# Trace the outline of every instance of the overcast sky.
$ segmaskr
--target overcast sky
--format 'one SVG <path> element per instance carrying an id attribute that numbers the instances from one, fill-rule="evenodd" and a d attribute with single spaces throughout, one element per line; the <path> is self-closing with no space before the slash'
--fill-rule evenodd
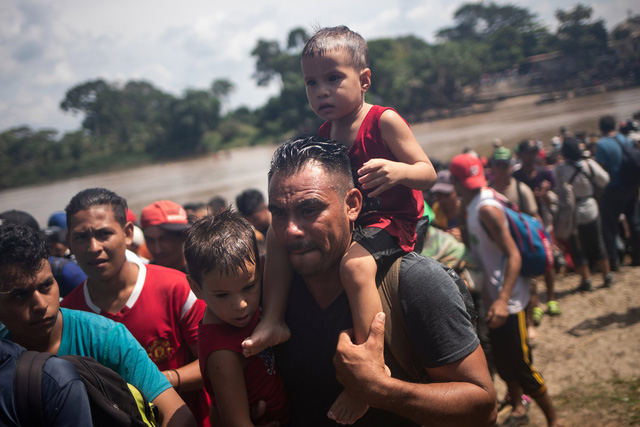
<path id="1" fill-rule="evenodd" d="M 328 0 L 312 2 L 301 0 L 248 0 L 240 1 L 192 0 L 175 1 L 157 0 L 0 0 L 0 131 L 23 124 L 38 128 L 46 127 L 61 130 L 77 130 L 81 117 L 61 112 L 59 105 L 67 90 L 79 83 L 98 78 L 123 83 L 132 79 L 145 79 L 164 91 L 180 96 L 186 88 L 207 89 L 214 79 L 230 79 L 237 87 L 230 100 L 231 107 L 262 105 L 278 88 L 258 88 L 252 78 L 254 63 L 250 53 L 259 39 L 276 40 L 283 43 L 291 29 L 302 26 L 309 32 L 316 26 L 346 25 L 368 39 L 412 34 L 432 43 L 436 31 L 453 24 L 453 13 L 461 5 L 471 1 L 451 0 L 375 0 L 362 1 Z M 593 7 L 595 17 L 604 18 L 608 29 L 625 19 L 630 11 L 634 14 L 640 13 L 637 0 L 585 0 L 580 3 Z M 557 8 L 568 9 L 578 2 L 574 0 L 516 0 L 511 3 L 526 8 L 554 31 L 556 23 L 553 13 Z"/>

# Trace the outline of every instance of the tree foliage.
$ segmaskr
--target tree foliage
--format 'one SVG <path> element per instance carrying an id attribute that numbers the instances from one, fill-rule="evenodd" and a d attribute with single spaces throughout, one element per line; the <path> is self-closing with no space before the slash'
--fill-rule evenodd
<path id="1" fill-rule="evenodd" d="M 16 127 L 0 133 L 0 189 L 56 177 L 97 171 L 146 161 L 194 155 L 241 145 L 252 145 L 291 137 L 295 134 L 315 132 L 321 123 L 308 104 L 300 64 L 300 53 L 308 37 L 306 29 L 299 27 L 291 30 L 283 41 L 259 39 L 250 54 L 255 62 L 253 77 L 258 87 L 277 85 L 280 92 L 254 111 L 244 106 L 221 114 L 235 90 L 235 83 L 227 78 L 215 79 L 208 88 L 189 88 L 176 97 L 143 80 L 132 80 L 122 84 L 96 79 L 77 84 L 68 90 L 59 105 L 63 111 L 82 117 L 80 130 L 59 135 L 51 129 L 34 130 L 27 126 Z M 372 85 L 366 96 L 368 102 L 391 106 L 412 122 L 441 111 L 463 107 L 471 102 L 482 78 L 520 67 L 522 74 L 532 67 L 526 59 L 533 55 L 558 51 L 584 75 L 590 75 L 600 69 L 609 69 L 612 61 L 607 43 L 609 35 L 602 19 L 593 19 L 591 7 L 579 4 L 567 10 L 557 10 L 555 15 L 559 25 L 555 35 L 540 24 L 535 14 L 519 6 L 482 1 L 464 4 L 455 11 L 453 27 L 440 29 L 434 45 L 414 36 L 368 40 L 372 74 Z M 636 16 L 614 30 L 610 36 L 613 41 L 627 41 L 640 18 Z M 639 59 L 629 52 L 623 61 L 633 63 Z M 580 79 L 565 71 L 561 78 Z"/>
<path id="2" fill-rule="evenodd" d="M 597 58 L 608 51 L 608 34 L 605 25 L 604 20 L 591 20 L 593 8 L 579 4 L 568 10 L 556 10 L 555 17 L 559 22 L 559 26 L 557 34 L 557 44 L 559 49 L 566 55 L 572 58 L 577 64 L 579 69 L 584 69 L 593 66 Z"/>

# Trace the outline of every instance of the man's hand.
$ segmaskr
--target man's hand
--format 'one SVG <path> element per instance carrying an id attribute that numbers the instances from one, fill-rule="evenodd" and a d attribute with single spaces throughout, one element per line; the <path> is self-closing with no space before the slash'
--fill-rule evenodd
<path id="1" fill-rule="evenodd" d="M 366 393 L 374 389 L 373 385 L 377 384 L 389 377 L 390 373 L 384 362 L 384 330 L 385 314 L 381 311 L 375 317 L 372 323 L 367 341 L 359 346 L 352 343 L 352 331 L 344 331 L 340 334 L 335 355 L 333 361 L 336 371 L 337 380 L 350 392 L 358 396 L 363 396 L 366 403 Z"/>
<path id="2" fill-rule="evenodd" d="M 509 315 L 508 308 L 508 304 L 501 299 L 497 299 L 490 307 L 487 314 L 487 321 L 489 328 L 494 329 L 498 328 L 504 325 Z"/>

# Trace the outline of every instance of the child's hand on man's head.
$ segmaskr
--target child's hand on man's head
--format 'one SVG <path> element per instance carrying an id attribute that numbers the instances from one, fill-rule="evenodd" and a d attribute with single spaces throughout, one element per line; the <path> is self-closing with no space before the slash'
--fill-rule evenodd
<path id="1" fill-rule="evenodd" d="M 360 176 L 358 180 L 364 190 L 373 190 L 368 193 L 368 197 L 375 197 L 396 185 L 398 185 L 403 177 L 403 170 L 404 164 L 385 159 L 376 158 L 368 161 L 357 171 Z"/>

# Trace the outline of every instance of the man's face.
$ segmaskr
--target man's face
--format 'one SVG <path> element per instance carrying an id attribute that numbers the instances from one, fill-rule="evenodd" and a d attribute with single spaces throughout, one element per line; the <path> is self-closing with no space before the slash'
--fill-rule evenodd
<path id="1" fill-rule="evenodd" d="M 10 266 L 4 267 L 0 273 L 0 320 L 9 330 L 14 341 L 25 344 L 30 343 L 40 343 L 47 342 L 59 317 L 59 288 L 53 276 L 49 262 L 43 259 L 40 270 L 34 275 L 26 274 L 18 268 Z"/>
<path id="2" fill-rule="evenodd" d="M 337 268 L 351 241 L 351 224 L 358 216 L 362 201 L 360 193 L 352 188 L 344 198 L 336 192 L 332 185 L 334 179 L 339 179 L 328 174 L 320 165 L 308 164 L 300 171 L 291 175 L 277 173 L 273 175 L 269 187 L 269 209 L 272 215 L 272 227 L 279 243 L 286 250 L 294 270 L 303 277 L 309 277 L 326 272 L 332 268 Z"/>
<path id="3" fill-rule="evenodd" d="M 527 152 L 523 152 L 519 153 L 519 157 L 523 165 L 532 166 L 535 164 L 538 157 L 538 153 L 534 151 L 525 151 Z"/>
<path id="4" fill-rule="evenodd" d="M 441 206 L 446 207 L 453 207 L 456 205 L 458 196 L 455 190 L 449 193 L 439 192 L 435 192 L 435 199 Z"/>
<path id="5" fill-rule="evenodd" d="M 126 261 L 125 253 L 127 245 L 131 244 L 133 235 L 133 223 L 127 222 L 124 228 L 116 221 L 111 206 L 99 205 L 78 212 L 70 217 L 69 225 L 69 247 L 74 254 L 79 265 L 91 280 L 102 281 L 108 280 L 119 274 Z"/>
<path id="6" fill-rule="evenodd" d="M 185 261 L 184 256 L 184 247 L 185 237 L 179 232 L 163 230 L 160 226 L 149 226 L 143 230 L 147 247 L 152 255 L 155 263 L 159 265 L 180 270 L 184 268 Z"/>
<path id="7" fill-rule="evenodd" d="M 499 179 L 507 179 L 511 177 L 513 169 L 509 162 L 501 161 L 493 161 L 492 164 L 492 171 L 495 177 Z"/>

